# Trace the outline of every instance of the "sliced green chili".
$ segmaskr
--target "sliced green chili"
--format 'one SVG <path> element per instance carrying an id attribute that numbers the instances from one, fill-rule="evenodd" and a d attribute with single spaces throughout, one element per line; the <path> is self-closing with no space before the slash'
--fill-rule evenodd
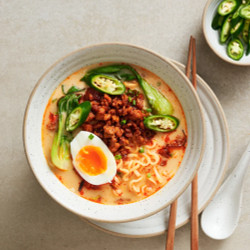
<path id="1" fill-rule="evenodd" d="M 67 117 L 66 122 L 66 129 L 69 133 L 70 132 L 74 130 L 83 124 L 83 123 L 87 118 L 91 109 L 91 103 L 88 101 L 86 101 L 80 104 L 74 109 L 71 112 Z"/>
<path id="2" fill-rule="evenodd" d="M 250 4 L 249 4 L 245 6 L 240 10 L 239 14 L 242 18 L 249 19 L 250 19 Z"/>
<path id="3" fill-rule="evenodd" d="M 239 4 L 237 0 L 225 0 L 223 1 L 222 1 L 218 7 L 218 12 L 221 16 L 225 16 L 233 12 L 237 9 L 238 5 Z"/>
<path id="4" fill-rule="evenodd" d="M 244 53 L 244 48 L 242 42 L 238 39 L 234 39 L 230 41 L 227 46 L 227 52 L 228 56 L 234 60 L 238 60 L 241 59 Z"/>
<path id="5" fill-rule="evenodd" d="M 153 115 L 146 117 L 144 121 L 144 125 L 148 128 L 155 131 L 164 132 L 169 132 L 174 130 L 178 127 L 179 123 L 179 121 L 176 117 L 168 115 Z"/>
<path id="6" fill-rule="evenodd" d="M 212 20 L 211 25 L 213 29 L 220 29 L 220 36 L 219 40 L 221 44 L 227 43 L 227 52 L 228 56 L 234 60 L 240 60 L 244 53 L 244 49 L 246 49 L 246 55 L 249 55 L 250 51 L 250 43 L 249 39 L 250 25 L 250 0 L 222 0 L 219 5 L 216 13 Z M 241 50 L 243 45 L 243 51 Z"/>
<path id="7" fill-rule="evenodd" d="M 232 26 L 230 30 L 230 34 L 234 37 L 237 37 L 242 30 L 244 25 L 244 19 L 240 18 L 234 25 L 232 22 Z"/>
<path id="8" fill-rule="evenodd" d="M 240 10 L 243 6 L 244 5 L 240 5 L 238 8 L 233 14 L 232 18 L 233 22 L 237 19 L 239 18 L 239 14 Z"/>
<path id="9" fill-rule="evenodd" d="M 212 24 L 213 25 L 211 25 L 214 30 L 219 30 L 217 29 L 221 28 L 222 24 L 223 24 L 224 16 L 222 16 L 218 13 L 216 13 L 213 19 Z"/>
<path id="10" fill-rule="evenodd" d="M 250 19 L 248 19 L 246 20 L 245 21 L 242 32 L 242 37 L 245 43 L 248 44 L 248 37 L 249 39 L 248 34 L 250 27 Z"/>
<path id="11" fill-rule="evenodd" d="M 220 41 L 221 43 L 225 43 L 229 37 L 230 36 L 230 32 L 231 26 L 232 15 L 229 15 L 226 19 L 224 23 L 223 24 L 220 35 Z"/>
<path id="12" fill-rule="evenodd" d="M 250 53 L 250 29 L 249 27 L 248 38 L 248 42 L 247 46 L 246 55 L 249 55 Z"/>
<path id="13" fill-rule="evenodd" d="M 124 93 L 126 89 L 124 84 L 122 82 L 115 78 L 111 76 L 103 74 L 97 74 L 99 75 L 94 74 L 89 77 L 89 81 L 88 82 L 90 86 L 100 91 L 101 92 L 106 93 L 110 95 L 120 95 Z"/>

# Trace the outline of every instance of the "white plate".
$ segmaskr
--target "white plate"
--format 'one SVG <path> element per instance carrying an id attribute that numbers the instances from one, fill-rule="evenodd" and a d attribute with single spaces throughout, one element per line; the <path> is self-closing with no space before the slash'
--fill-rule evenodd
<path id="1" fill-rule="evenodd" d="M 206 5 L 204 9 L 203 18 L 203 32 L 208 44 L 215 53 L 216 54 L 221 58 L 226 61 L 233 64 L 241 66 L 246 66 L 250 65 L 250 55 L 246 56 L 244 50 L 244 54 L 242 58 L 238 61 L 236 61 L 230 58 L 227 54 L 226 49 L 226 45 L 221 45 L 219 42 L 219 30 L 216 30 L 212 29 L 211 24 L 214 16 L 216 12 L 217 8 L 222 0 L 209 0 Z"/>
<path id="2" fill-rule="evenodd" d="M 229 141 L 227 123 L 223 110 L 219 102 L 213 92 L 201 77 L 197 76 L 197 89 L 203 108 L 205 119 L 207 135 L 206 136 L 206 141 L 205 153 L 200 167 L 198 173 L 198 208 L 200 212 L 206 207 L 215 194 L 222 182 L 226 170 L 229 157 Z M 105 223 L 88 220 L 91 225 L 107 232 L 121 236 L 130 237 L 148 237 L 158 235 L 163 233 L 167 230 L 169 211 L 169 206 L 167 208 L 154 215 L 141 220 L 124 223 Z M 186 191 L 182 194 L 178 200 L 178 208 L 177 213 L 176 228 L 180 227 L 188 222 L 190 217 L 191 197 L 191 186 L 189 186 Z M 173 62 L 183 71 L 185 66 L 177 62 Z"/>

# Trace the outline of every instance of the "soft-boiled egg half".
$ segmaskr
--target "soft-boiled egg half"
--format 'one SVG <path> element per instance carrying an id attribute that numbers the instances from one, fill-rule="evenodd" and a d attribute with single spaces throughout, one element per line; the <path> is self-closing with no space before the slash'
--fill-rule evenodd
<path id="1" fill-rule="evenodd" d="M 76 170 L 82 178 L 91 184 L 95 185 L 99 185 L 111 182 L 115 175 L 117 171 L 117 167 L 115 159 L 112 153 L 100 138 L 94 134 L 86 131 L 80 131 L 77 135 L 72 141 L 70 145 L 71 149 L 71 153 L 73 160 L 73 164 Z"/>

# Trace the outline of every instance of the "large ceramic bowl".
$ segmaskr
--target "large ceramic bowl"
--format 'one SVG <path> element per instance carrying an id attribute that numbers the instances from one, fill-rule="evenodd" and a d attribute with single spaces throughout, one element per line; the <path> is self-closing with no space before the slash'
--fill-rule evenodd
<path id="1" fill-rule="evenodd" d="M 238 61 L 231 59 L 227 54 L 227 45 L 225 44 L 220 44 L 219 39 L 219 30 L 215 30 L 211 27 L 212 21 L 217 11 L 217 9 L 222 0 L 209 0 L 206 5 L 204 9 L 203 16 L 203 32 L 206 40 L 208 44 L 215 54 L 225 61 L 230 63 L 233 64 L 241 66 L 249 66 L 250 64 L 250 53 L 247 57 L 245 52 L 246 50 L 246 45 L 245 47 L 244 54 L 242 58 Z"/>
<path id="2" fill-rule="evenodd" d="M 72 212 L 82 217 L 103 222 L 125 222 L 140 219 L 153 214 L 161 210 L 170 204 L 179 196 L 183 193 L 192 180 L 199 167 L 202 157 L 204 149 L 204 139 L 205 131 L 202 111 L 199 99 L 194 89 L 184 74 L 168 60 L 148 50 L 131 45 L 121 44 L 104 44 L 87 47 L 72 53 L 61 59 L 48 69 L 38 82 L 33 91 L 28 102 L 24 119 L 23 136 L 26 155 L 32 170 L 39 183 L 50 196 L 61 205 Z M 160 77 L 170 86 L 177 96 L 182 105 L 186 117 L 188 133 L 188 142 L 184 158 L 179 169 L 173 179 L 165 186 L 153 195 L 141 201 L 124 205 L 104 205 L 93 202 L 80 197 L 65 187 L 57 178 L 51 170 L 47 163 L 43 153 L 41 138 L 41 128 L 44 110 L 49 99 L 54 90 L 65 78 L 81 68 L 88 65 L 94 64 L 101 62 L 121 62 L 134 64 L 146 68 Z"/>

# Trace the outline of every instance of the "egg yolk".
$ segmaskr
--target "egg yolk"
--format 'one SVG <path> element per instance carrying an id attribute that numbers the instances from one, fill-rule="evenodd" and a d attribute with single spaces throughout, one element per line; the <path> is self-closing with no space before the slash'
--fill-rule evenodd
<path id="1" fill-rule="evenodd" d="M 101 174 L 106 171 L 107 167 L 107 159 L 101 148 L 96 146 L 85 146 L 80 149 L 81 150 L 77 153 L 75 161 L 79 169 L 83 172 L 91 176 L 95 176 Z"/>

